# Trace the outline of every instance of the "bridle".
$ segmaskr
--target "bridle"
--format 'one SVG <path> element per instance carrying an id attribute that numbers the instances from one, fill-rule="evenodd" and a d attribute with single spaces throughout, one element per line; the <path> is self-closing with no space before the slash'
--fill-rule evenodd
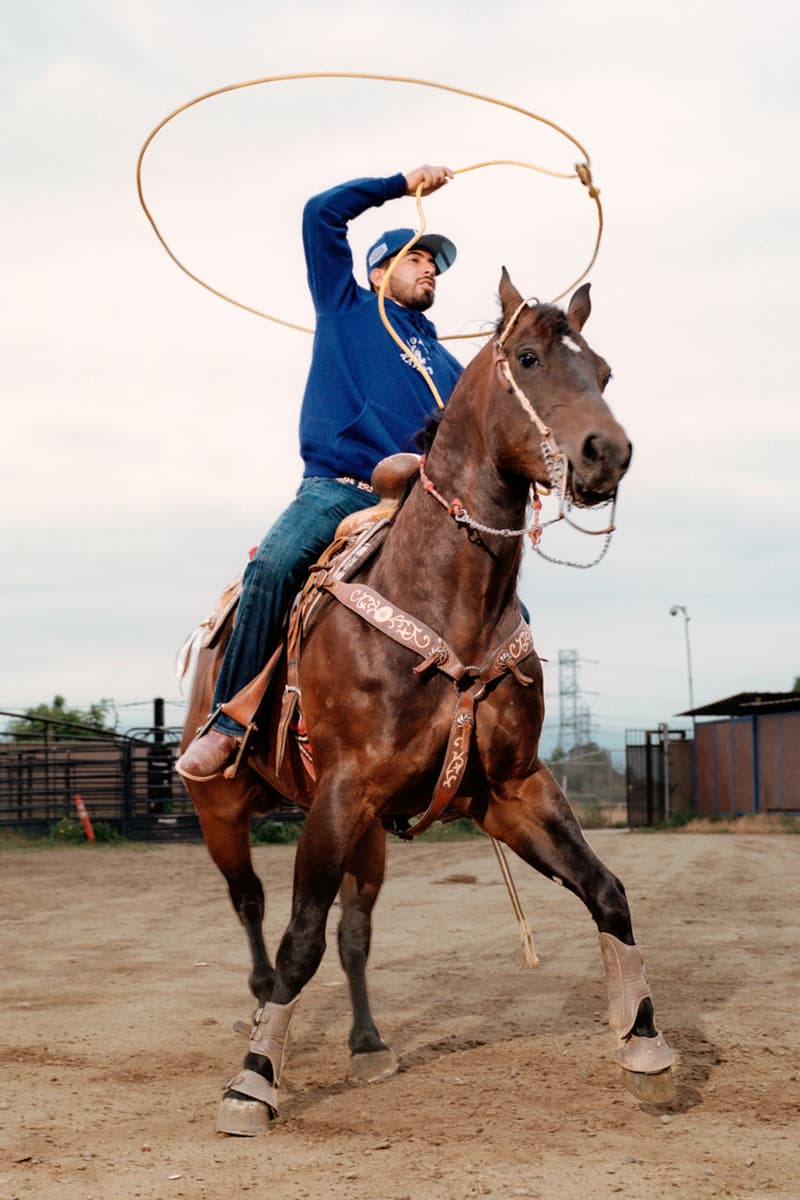
<path id="1" fill-rule="evenodd" d="M 597 565 L 607 553 L 615 526 L 617 489 L 611 498 L 611 513 L 607 527 L 599 530 L 587 529 L 570 518 L 569 512 L 574 500 L 568 493 L 569 463 L 567 455 L 559 446 L 550 429 L 541 418 L 528 397 L 515 380 L 504 346 L 520 315 L 530 304 L 532 300 L 522 300 L 506 323 L 493 345 L 493 365 L 505 390 L 516 397 L 539 434 L 542 454 L 547 471 L 551 490 L 559 496 L 558 515 L 545 522 L 541 521 L 542 503 L 537 485 L 534 481 L 529 489 L 534 517 L 532 524 L 516 530 L 495 528 L 481 523 L 471 516 L 461 500 L 456 497 L 449 501 L 438 491 L 426 472 L 426 459 L 421 459 L 419 469 L 423 489 L 443 506 L 456 523 L 464 525 L 476 532 L 507 538 L 528 536 L 534 551 L 549 562 L 584 569 Z M 552 557 L 541 550 L 539 545 L 543 530 L 562 520 L 579 532 L 593 536 L 605 536 L 605 542 L 598 556 L 590 563 L 579 563 Z"/>

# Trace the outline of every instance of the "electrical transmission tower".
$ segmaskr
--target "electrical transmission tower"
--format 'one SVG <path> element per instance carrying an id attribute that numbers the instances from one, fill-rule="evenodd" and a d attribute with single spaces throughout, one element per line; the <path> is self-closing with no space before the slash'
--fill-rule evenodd
<path id="1" fill-rule="evenodd" d="M 579 681 L 579 656 L 577 650 L 559 650 L 559 733 L 558 744 L 565 753 L 569 753 L 573 748 L 587 745 L 591 740 L 591 714 L 588 706 L 582 696 Z"/>

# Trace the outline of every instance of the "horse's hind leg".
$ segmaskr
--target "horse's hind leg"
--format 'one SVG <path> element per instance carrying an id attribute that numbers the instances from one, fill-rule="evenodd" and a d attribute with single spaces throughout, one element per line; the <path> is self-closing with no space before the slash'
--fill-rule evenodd
<path id="1" fill-rule="evenodd" d="M 238 780 L 214 780 L 206 783 L 191 783 L 191 792 L 207 848 L 211 857 L 225 877 L 233 907 L 246 933 L 251 956 L 251 972 L 248 980 L 250 989 L 259 1004 L 267 1003 L 272 993 L 274 971 L 267 952 L 263 931 L 265 904 L 263 887 L 253 868 L 250 847 L 250 806 L 247 786 Z"/>
<path id="2" fill-rule="evenodd" d="M 353 1014 L 353 1021 L 349 1039 L 351 1055 L 351 1079 L 360 1082 L 369 1082 L 390 1077 L 398 1071 L 397 1059 L 393 1052 L 382 1040 L 373 1019 L 369 1004 L 366 980 L 366 967 L 371 937 L 371 914 L 383 881 L 385 866 L 386 834 L 379 822 L 374 822 L 365 832 L 348 861 L 348 868 L 339 891 L 342 913 L 338 930 L 339 955 L 348 980 Z"/>
<path id="3" fill-rule="evenodd" d="M 609 1023 L 618 1039 L 617 1060 L 623 1068 L 626 1085 L 642 1100 L 662 1103 L 672 1098 L 674 1086 L 671 1077 L 672 1051 L 655 1026 L 652 997 L 634 935 L 628 902 L 622 883 L 591 850 L 568 803 L 549 771 L 542 767 L 530 777 L 498 787 L 485 813 L 474 814 L 488 834 L 502 841 L 537 870 L 571 890 L 588 908 L 598 929 L 609 997 Z"/>

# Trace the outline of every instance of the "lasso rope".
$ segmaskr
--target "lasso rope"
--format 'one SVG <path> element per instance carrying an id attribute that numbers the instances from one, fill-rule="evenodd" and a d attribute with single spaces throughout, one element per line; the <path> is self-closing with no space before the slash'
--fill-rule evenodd
<path id="1" fill-rule="evenodd" d="M 552 299 L 558 301 L 584 279 L 596 261 L 603 230 L 603 214 L 598 191 L 592 180 L 589 155 L 580 142 L 565 129 L 549 119 L 517 105 L 465 89 L 413 77 L 347 72 L 306 72 L 263 77 L 224 86 L 202 94 L 178 107 L 160 122 L 149 134 L 140 151 L 137 162 L 136 175 L 139 202 L 158 240 L 173 262 L 192 280 L 221 299 L 247 312 L 288 328 L 307 333 L 313 333 L 313 329 L 281 318 L 239 301 L 207 283 L 180 261 L 161 232 L 145 200 L 142 183 L 142 165 L 148 149 L 161 130 L 183 112 L 205 101 L 227 93 L 270 83 L 314 79 L 359 79 L 422 86 L 463 96 L 510 110 L 549 127 L 572 143 L 583 157 L 583 161 L 577 164 L 574 172 L 564 173 L 530 163 L 514 160 L 489 160 L 454 169 L 456 175 L 491 166 L 506 165 L 528 169 L 560 179 L 578 179 L 587 190 L 596 207 L 597 233 L 592 255 L 586 267 L 576 279 Z M 417 206 L 422 226 L 409 246 L 422 234 L 425 226 L 419 187 L 417 193 Z M 450 334 L 440 340 L 472 339 L 476 334 Z M 422 366 L 411 354 L 417 368 Z M 408 353 L 408 348 L 403 345 L 403 352 Z M 392 337 L 393 332 L 384 318 Z"/>

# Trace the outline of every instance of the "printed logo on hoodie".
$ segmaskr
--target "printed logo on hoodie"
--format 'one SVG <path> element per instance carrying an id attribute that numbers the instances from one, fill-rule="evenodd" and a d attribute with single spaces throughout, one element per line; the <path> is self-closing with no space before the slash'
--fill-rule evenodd
<path id="1" fill-rule="evenodd" d="M 431 360 L 426 342 L 415 335 L 413 335 L 407 339 L 407 345 L 423 368 L 425 372 L 428 376 L 432 377 L 434 373 L 433 365 Z M 417 364 L 410 354 L 404 352 L 401 357 L 405 363 L 417 369 Z"/>

